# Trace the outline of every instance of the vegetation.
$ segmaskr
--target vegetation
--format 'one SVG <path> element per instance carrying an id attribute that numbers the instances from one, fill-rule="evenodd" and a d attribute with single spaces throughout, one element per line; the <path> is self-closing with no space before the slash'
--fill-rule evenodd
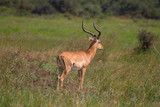
<path id="1" fill-rule="evenodd" d="M 87 34 L 82 31 L 81 26 L 82 19 L 70 17 L 70 19 L 57 16 L 53 18 L 43 16 L 43 17 L 30 18 L 24 17 L 1 17 L 0 18 L 0 107 L 10 106 L 14 107 L 21 106 L 40 106 L 44 107 L 53 106 L 128 106 L 151 106 L 158 107 L 160 104 L 160 69 L 159 71 L 160 63 L 160 56 L 152 47 L 144 52 L 143 53 L 135 54 L 133 50 L 138 44 L 137 36 L 139 30 L 144 29 L 147 31 L 153 32 L 158 35 L 157 39 L 154 44 L 159 51 L 160 49 L 160 44 L 159 40 L 160 30 L 160 21 L 150 20 L 136 20 L 116 18 L 112 17 L 107 19 L 95 19 L 96 27 L 102 31 L 101 42 L 104 47 L 103 51 L 98 51 L 93 61 L 87 70 L 84 80 L 84 90 L 81 92 L 77 92 L 78 84 L 77 72 L 71 72 L 64 81 L 65 85 L 64 90 L 59 92 L 56 91 L 56 80 L 58 71 L 57 70 L 56 59 L 57 55 L 63 51 L 67 51 L 86 50 L 89 46 L 89 42 L 86 36 Z M 92 21 L 86 19 L 84 22 L 86 29 L 96 34 L 97 33 L 93 28 Z"/>
<path id="2" fill-rule="evenodd" d="M 4 5 L 6 10 L 7 8 L 6 7 L 10 8 L 14 8 L 17 11 L 18 15 L 25 15 L 27 14 L 22 14 L 22 11 L 26 13 L 32 13 L 41 15 L 44 14 L 52 14 L 63 13 L 67 13 L 71 14 L 75 16 L 87 16 L 91 17 L 102 16 L 104 17 L 109 15 L 118 16 L 125 16 L 142 18 L 141 17 L 156 19 L 160 19 L 160 0 L 135 0 L 93 0 L 91 1 L 87 0 L 1 0 L 0 3 L 1 8 L 0 9 L 2 11 L 1 14 L 7 12 L 4 9 Z"/>
<path id="3" fill-rule="evenodd" d="M 139 41 L 139 45 L 138 50 L 146 51 L 147 50 L 153 45 L 154 40 L 156 36 L 154 33 L 145 31 L 146 30 L 142 30 L 137 37 Z"/>

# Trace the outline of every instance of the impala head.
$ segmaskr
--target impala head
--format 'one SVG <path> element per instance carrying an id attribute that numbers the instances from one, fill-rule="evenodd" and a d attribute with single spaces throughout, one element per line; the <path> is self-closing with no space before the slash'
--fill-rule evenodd
<path id="1" fill-rule="evenodd" d="M 101 34 L 101 33 L 95 26 L 93 21 L 93 25 L 96 31 L 98 31 L 99 35 L 98 33 L 98 36 L 97 36 L 94 34 L 90 32 L 85 30 L 83 26 L 83 20 L 82 23 L 82 27 L 83 31 L 91 35 L 93 37 L 88 37 L 88 38 L 91 42 L 90 48 L 92 45 L 96 45 L 97 49 L 101 49 L 99 50 L 103 49 L 103 47 L 99 39 Z"/>

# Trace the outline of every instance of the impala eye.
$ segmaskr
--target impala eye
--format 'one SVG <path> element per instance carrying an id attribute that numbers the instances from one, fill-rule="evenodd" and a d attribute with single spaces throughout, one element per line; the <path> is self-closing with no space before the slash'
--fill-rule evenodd
<path id="1" fill-rule="evenodd" d="M 101 43 L 99 42 L 98 42 L 99 44 Z"/>

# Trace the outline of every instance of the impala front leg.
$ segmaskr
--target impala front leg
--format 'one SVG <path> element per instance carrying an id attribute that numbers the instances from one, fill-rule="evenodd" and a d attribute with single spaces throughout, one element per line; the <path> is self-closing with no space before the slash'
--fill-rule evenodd
<path id="1" fill-rule="evenodd" d="M 78 91 L 79 89 L 79 92 L 81 88 L 80 85 L 81 81 L 82 77 L 81 79 L 82 70 L 79 70 L 78 73 L 79 85 Z"/>
<path id="2" fill-rule="evenodd" d="M 82 90 L 83 88 L 83 84 L 84 76 L 86 69 L 87 68 L 82 68 L 82 70 L 78 71 L 79 79 L 80 83 L 79 84 L 79 89 L 77 90 Z"/>

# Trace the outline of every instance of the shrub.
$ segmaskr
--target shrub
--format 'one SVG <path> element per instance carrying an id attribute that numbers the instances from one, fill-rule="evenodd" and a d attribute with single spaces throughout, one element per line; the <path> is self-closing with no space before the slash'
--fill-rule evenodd
<path id="1" fill-rule="evenodd" d="M 32 2 L 34 6 L 34 10 L 33 8 L 32 13 L 36 13 L 41 15 L 42 14 L 49 14 L 56 13 L 56 11 L 54 7 L 47 1 L 49 0 L 36 0 L 32 1 Z"/>
<path id="2" fill-rule="evenodd" d="M 10 1 L 8 0 L 0 0 L 0 5 L 3 6 L 9 6 L 10 5 Z"/>
<path id="3" fill-rule="evenodd" d="M 5 16 L 6 15 L 13 15 L 17 12 L 15 11 L 17 10 L 9 8 L 5 6 L 1 6 L 0 9 L 0 15 L 4 16 L 3 15 Z"/>
<path id="4" fill-rule="evenodd" d="M 101 14 L 102 10 L 100 6 L 92 3 L 86 3 L 84 6 L 84 12 L 89 14 L 91 14 L 89 15 L 93 17 Z"/>
<path id="5" fill-rule="evenodd" d="M 18 9 L 10 8 L 5 6 L 1 6 L 0 9 L 0 15 L 3 16 L 13 15 L 20 16 L 26 16 L 31 15 L 30 11 L 29 11 L 22 9 L 16 10 Z"/>
<path id="6" fill-rule="evenodd" d="M 139 46 L 138 49 L 144 51 L 148 50 L 153 43 L 155 36 L 155 34 L 151 32 L 147 32 L 146 30 L 141 30 L 143 31 L 140 31 L 137 37 L 139 42 Z"/>

